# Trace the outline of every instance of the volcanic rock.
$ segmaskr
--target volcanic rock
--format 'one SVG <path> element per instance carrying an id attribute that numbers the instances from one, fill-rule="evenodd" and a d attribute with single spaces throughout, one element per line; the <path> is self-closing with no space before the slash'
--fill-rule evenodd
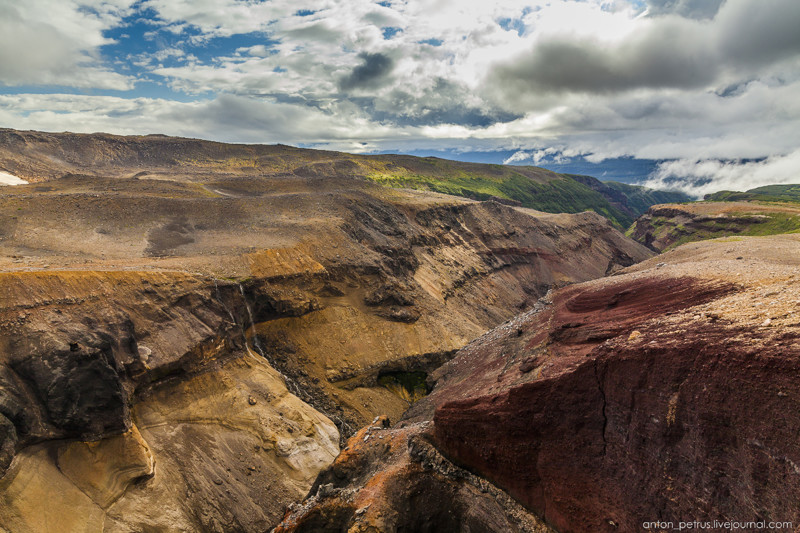
<path id="1" fill-rule="evenodd" d="M 335 531 L 374 532 L 414 531 L 431 533 L 444 531 L 549 533 L 553 531 L 503 492 L 484 480 L 454 465 L 442 456 L 430 442 L 430 423 L 418 423 L 399 429 L 385 429 L 379 420 L 354 435 L 334 463 L 319 476 L 311 490 L 310 495 L 302 504 L 291 506 L 274 533 Z"/>
<path id="2" fill-rule="evenodd" d="M 0 527 L 11 531 L 84 530 L 145 531 L 149 530 L 262 531 L 277 523 L 286 507 L 307 493 L 317 474 L 333 461 L 342 441 L 383 412 L 395 419 L 427 389 L 403 385 L 418 382 L 475 337 L 530 306 L 550 288 L 597 277 L 653 255 L 594 213 L 562 215 L 438 194 L 383 188 L 332 164 L 335 173 L 231 171 L 207 151 L 196 166 L 191 163 L 209 144 L 185 140 L 98 138 L 24 134 L 13 138 L 24 147 L 14 154 L 15 170 L 31 170 L 39 184 L 3 188 L 0 198 Z M 251 148 L 220 146 L 218 155 L 228 163 L 231 150 L 248 152 Z M 179 165 L 171 159 L 178 145 L 185 148 Z M 274 150 L 290 160 L 295 149 L 283 147 Z M 52 149 L 65 163 L 40 155 Z M 88 174 L 61 175 L 65 167 Z"/>
<path id="3" fill-rule="evenodd" d="M 627 274 L 555 290 L 535 308 L 470 344 L 432 376 L 438 382 L 432 394 L 412 407 L 409 420 L 433 416 L 435 445 L 452 461 L 491 480 L 560 532 L 636 531 L 647 521 L 726 516 L 748 521 L 800 520 L 800 449 L 794 436 L 800 429 L 797 410 L 800 352 L 797 302 L 800 295 L 800 239 L 793 235 L 731 242 L 695 243 L 658 258 L 667 265 L 657 269 L 653 259 L 629 269 Z M 762 327 L 765 314 L 780 322 L 778 328 Z M 735 259 L 739 254 L 753 258 L 745 265 Z"/>

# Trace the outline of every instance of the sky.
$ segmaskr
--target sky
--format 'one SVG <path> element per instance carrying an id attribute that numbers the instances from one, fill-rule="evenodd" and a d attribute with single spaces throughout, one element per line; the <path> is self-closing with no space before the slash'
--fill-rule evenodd
<path id="1" fill-rule="evenodd" d="M 529 164 L 641 180 L 656 188 L 672 187 L 697 195 L 724 189 L 742 190 L 769 183 L 800 183 L 800 0 L 382 0 L 0 0 L 0 127 L 35 130 L 137 134 L 158 133 L 242 143 L 279 143 L 363 153 L 398 152 L 513 164 Z"/>

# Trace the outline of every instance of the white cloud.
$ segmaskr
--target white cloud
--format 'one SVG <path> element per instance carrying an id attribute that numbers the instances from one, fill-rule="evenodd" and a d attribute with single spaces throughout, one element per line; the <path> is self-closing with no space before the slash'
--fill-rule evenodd
<path id="1" fill-rule="evenodd" d="M 99 56 L 99 47 L 112 41 L 103 36 L 103 32 L 118 23 L 129 10 L 133 1 L 118 0 L 111 2 L 68 0 L 28 0 L 21 2 L 2 0 L 0 4 L 0 85 L 14 86 L 25 85 L 53 85 L 124 90 L 132 88 L 132 80 L 109 69 Z"/>
<path id="2" fill-rule="evenodd" d="M 171 57 L 180 58 L 185 56 L 185 52 L 179 48 L 171 47 L 167 47 L 169 48 L 164 48 L 158 51 L 153 55 L 157 60 L 162 61 Z"/>
<path id="3" fill-rule="evenodd" d="M 82 88 L 131 89 L 133 78 L 120 75 L 108 67 L 139 69 L 141 79 L 155 80 L 180 93 L 174 100 L 139 98 L 134 90 L 126 98 L 32 94 L 0 96 L 0 125 L 27 129 L 159 133 L 245 142 L 320 143 L 330 148 L 353 150 L 514 150 L 508 162 L 537 162 L 580 155 L 593 162 L 620 156 L 696 161 L 787 157 L 800 143 L 800 4 L 795 0 L 648 0 L 647 5 L 634 0 L 506 0 L 502 2 L 466 2 L 455 0 L 407 0 L 384 6 L 370 0 L 143 0 L 92 0 L 0 1 L 0 80 L 7 85 L 55 84 Z M 136 52 L 104 62 L 99 51 L 109 40 L 103 35 L 127 15 L 144 16 L 152 13 L 147 55 Z M 232 48 L 213 58 L 206 53 L 228 43 Z M 383 37 L 386 27 L 399 29 L 388 38 Z M 226 37 L 248 34 L 244 42 Z"/>
<path id="4" fill-rule="evenodd" d="M 800 53 L 800 33 L 796 30 L 800 17 L 800 4 L 795 0 L 771 0 L 765 4 L 747 0 L 727 0 L 712 20 L 698 20 L 672 15 L 651 18 L 636 16 L 633 10 L 607 12 L 591 4 L 559 3 L 560 7 L 536 12 L 537 24 L 543 28 L 528 43 L 527 50 L 494 65 L 486 82 L 486 91 L 507 106 L 537 108 L 543 94 L 571 92 L 601 94 L 647 88 L 661 89 L 680 88 L 703 90 L 757 76 L 789 58 L 797 58 Z M 561 11 L 576 11 L 570 18 L 584 21 L 568 27 L 558 19 Z"/>
<path id="5" fill-rule="evenodd" d="M 226 0 L 145 0 L 142 4 L 143 9 L 153 9 L 171 30 L 180 32 L 188 25 L 195 27 L 210 36 L 227 36 L 264 30 L 271 20 L 291 14 L 290 2 L 283 1 L 265 2 Z"/>
<path id="6" fill-rule="evenodd" d="M 528 160 L 532 159 L 533 154 L 532 153 L 520 150 L 514 153 L 503 161 L 503 164 L 511 164 Z"/>
<path id="7" fill-rule="evenodd" d="M 654 188 L 679 190 L 700 199 L 706 194 L 726 190 L 743 191 L 770 184 L 793 184 L 800 183 L 800 149 L 784 155 L 775 155 L 760 161 L 751 162 L 724 161 L 712 159 L 697 160 L 683 159 L 662 163 L 644 185 Z"/>
<path id="8" fill-rule="evenodd" d="M 143 134 L 154 133 L 211 139 L 230 142 L 273 143 L 334 143 L 338 146 L 354 148 L 367 138 L 390 143 L 409 136 L 409 130 L 378 125 L 355 113 L 342 116 L 323 112 L 318 109 L 231 95 L 222 95 L 213 99 L 187 102 L 162 99 L 62 94 L 21 94 L 17 95 L 0 95 L 0 123 L 12 128 L 50 131 L 101 132 L 120 134 Z"/>

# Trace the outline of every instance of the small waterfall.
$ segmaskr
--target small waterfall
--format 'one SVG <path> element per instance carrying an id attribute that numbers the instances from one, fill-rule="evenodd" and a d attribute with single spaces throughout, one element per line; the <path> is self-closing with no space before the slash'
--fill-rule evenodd
<path id="1" fill-rule="evenodd" d="M 215 298 L 227 313 L 230 318 L 232 324 L 238 325 L 244 344 L 245 348 L 248 353 L 252 353 L 250 346 L 250 342 L 247 335 L 248 328 L 240 321 L 236 317 L 231 309 L 229 308 L 221 294 L 217 278 L 212 278 L 215 289 Z M 237 282 L 238 287 L 246 308 L 250 322 L 249 327 L 253 329 L 254 341 L 254 350 L 265 359 L 266 357 L 262 348 L 260 342 L 255 334 L 255 326 L 252 311 L 245 295 L 243 286 Z"/>
<path id="2" fill-rule="evenodd" d="M 305 392 L 294 379 L 284 373 L 274 360 L 267 355 L 256 332 L 256 326 L 252 309 L 247 299 L 243 285 L 241 283 L 237 283 L 243 301 L 247 312 L 247 316 L 249 320 L 249 327 L 242 327 L 246 350 L 251 353 L 255 352 L 268 362 L 271 367 L 281 375 L 288 390 L 296 396 L 307 403 L 313 405 L 313 400 Z M 252 342 L 253 350 L 251 350 L 249 342 L 252 338 Z M 251 332 L 250 336 L 246 335 L 249 330 Z"/>
<path id="3" fill-rule="evenodd" d="M 212 278 L 214 285 L 215 289 L 216 299 L 222 306 L 225 310 L 229 316 L 233 324 L 237 324 L 236 319 L 232 312 L 227 305 L 222 297 L 220 292 L 218 283 L 217 278 Z"/>
<path id="4" fill-rule="evenodd" d="M 243 324 L 235 318 L 233 313 L 226 304 L 220 292 L 217 279 L 214 279 L 216 298 L 227 312 L 233 323 L 239 325 L 246 351 L 250 355 L 254 357 L 261 356 L 276 371 L 281 375 L 288 390 L 303 401 L 316 408 L 335 423 L 340 432 L 340 446 L 344 446 L 347 438 L 357 430 L 349 424 L 337 413 L 324 408 L 292 378 L 284 373 L 264 349 L 256 332 L 254 314 L 246 296 L 245 289 L 241 283 L 237 283 L 238 288 L 246 310 L 249 324 Z M 249 337 L 247 331 L 251 332 Z M 251 349 L 251 338 L 253 348 Z"/>
<path id="5" fill-rule="evenodd" d="M 250 330 L 254 348 L 257 353 L 269 361 L 261 345 L 260 340 L 256 332 L 254 317 L 251 307 L 246 297 L 242 283 L 237 283 L 238 287 L 246 308 L 249 320 L 249 328 L 245 328 L 245 341 L 247 344 L 247 336 L 246 331 Z M 284 379 L 288 381 L 284 375 Z"/>

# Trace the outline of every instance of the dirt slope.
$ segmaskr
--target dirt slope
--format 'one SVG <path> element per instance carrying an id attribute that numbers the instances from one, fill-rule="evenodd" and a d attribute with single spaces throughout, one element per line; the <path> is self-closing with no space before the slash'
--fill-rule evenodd
<path id="1" fill-rule="evenodd" d="M 119 136 L 104 134 L 49 133 L 0 129 L 0 173 L 13 181 L 16 177 L 39 184 L 71 174 L 118 178 L 162 179 L 203 184 L 234 197 L 247 192 L 241 189 L 230 190 L 214 187 L 217 180 L 226 178 L 298 176 L 309 178 L 334 178 L 359 179 L 390 187 L 432 191 L 480 200 L 498 197 L 531 208 L 553 213 L 592 210 L 609 218 L 620 228 L 626 228 L 650 205 L 657 202 L 689 200 L 678 193 L 663 193 L 637 186 L 614 185 L 610 187 L 591 177 L 560 174 L 538 167 L 482 164 L 453 161 L 432 157 L 423 158 L 398 154 L 364 155 L 296 148 L 280 145 L 251 145 L 229 144 L 159 135 L 137 136 Z"/>

